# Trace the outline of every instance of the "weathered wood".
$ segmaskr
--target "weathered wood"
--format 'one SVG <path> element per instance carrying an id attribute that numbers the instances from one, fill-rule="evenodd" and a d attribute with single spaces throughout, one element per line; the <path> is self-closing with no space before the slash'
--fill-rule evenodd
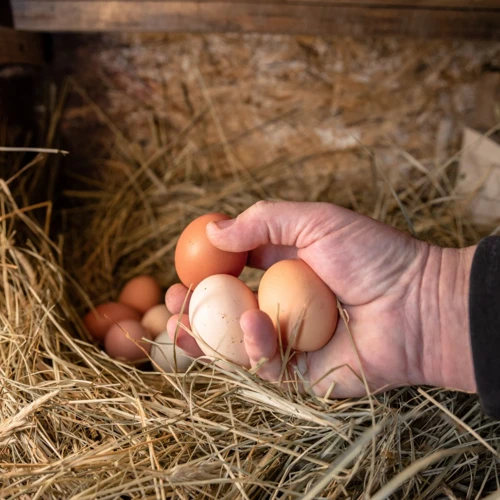
<path id="1" fill-rule="evenodd" d="M 187 3 L 210 4 L 220 3 L 233 4 L 241 3 L 254 4 L 298 5 L 303 4 L 316 5 L 320 4 L 338 6 L 356 6 L 360 7 L 371 6 L 376 6 L 380 7 L 389 6 L 395 6 L 401 8 L 452 8 L 469 9 L 500 8 L 498 0 L 256 0 L 244 2 L 237 0 L 175 0 L 178 3 Z M 34 3 L 79 3 L 83 2 L 88 3 L 98 3 L 104 0 L 30 0 Z M 106 3 L 112 3 L 116 2 L 123 3 L 141 3 L 140 0 L 116 0 Z M 173 0 L 148 0 L 149 2 L 162 3 L 172 3 Z M 12 4 L 19 3 L 19 0 L 11 0 Z"/>
<path id="2" fill-rule="evenodd" d="M 20 32 L 4 27 L 0 27 L 0 65 L 15 64 L 41 66 L 44 62 L 44 55 L 41 37 L 39 34 Z"/>
<path id="3" fill-rule="evenodd" d="M 91 0 L 12 0 L 12 5 L 15 25 L 18 29 L 49 32 L 72 31 L 87 32 L 104 31 L 183 32 L 253 32 L 363 36 L 380 35 L 403 35 L 427 38 L 432 37 L 446 38 L 453 37 L 500 39 L 500 1 L 494 0 L 415 0 L 406 3 L 401 0 L 259 0 L 255 1 L 223 0 L 185 0 L 169 1 L 153 0 L 145 1 L 129 0 L 113 1 Z"/>

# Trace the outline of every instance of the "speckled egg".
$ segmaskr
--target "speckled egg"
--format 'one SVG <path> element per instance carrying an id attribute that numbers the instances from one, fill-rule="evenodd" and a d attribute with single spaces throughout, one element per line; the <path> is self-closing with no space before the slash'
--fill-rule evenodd
<path id="1" fill-rule="evenodd" d="M 243 333 L 239 321 L 241 316 L 245 311 L 258 308 L 256 297 L 248 286 L 236 277 L 228 275 L 213 275 L 203 280 L 194 291 L 190 301 L 189 314 L 189 320 L 194 335 L 202 351 L 208 356 L 228 360 L 242 366 L 249 367 L 250 362 L 244 346 Z"/>

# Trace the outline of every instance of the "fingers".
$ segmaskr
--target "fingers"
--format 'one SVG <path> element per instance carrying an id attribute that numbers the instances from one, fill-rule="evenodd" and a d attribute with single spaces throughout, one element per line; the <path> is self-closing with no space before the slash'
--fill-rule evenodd
<path id="1" fill-rule="evenodd" d="M 267 314 L 257 309 L 247 311 L 240 317 L 240 325 L 244 333 L 244 345 L 250 360 L 251 366 L 254 367 L 264 358 L 268 360 L 258 369 L 257 374 L 262 378 L 269 381 L 277 381 L 280 375 L 281 367 L 281 357 L 279 352 L 277 334 L 271 320 Z"/>
<path id="2" fill-rule="evenodd" d="M 169 336 L 172 341 L 175 341 L 176 345 L 185 351 L 190 356 L 196 358 L 203 356 L 203 353 L 199 347 L 195 339 L 182 327 L 177 323 L 180 323 L 190 330 L 189 318 L 187 314 L 180 315 L 175 313 L 167 322 L 167 331 Z"/>
<path id="3" fill-rule="evenodd" d="M 188 288 L 183 285 L 179 283 L 171 286 L 167 291 L 165 297 L 165 303 L 167 307 L 171 314 L 179 314 L 182 310 L 184 302 L 188 293 Z M 187 312 L 188 310 L 189 303 L 192 293 L 190 292 L 185 305 L 184 306 L 184 311 Z"/>
<path id="4" fill-rule="evenodd" d="M 224 250 L 236 252 L 249 251 L 263 245 L 270 244 L 301 248 L 306 247 L 329 232 L 336 216 L 342 215 L 347 216 L 351 211 L 325 203 L 272 202 L 260 201 L 250 207 L 236 218 L 229 221 L 212 222 L 207 225 L 207 236 L 214 245 Z"/>

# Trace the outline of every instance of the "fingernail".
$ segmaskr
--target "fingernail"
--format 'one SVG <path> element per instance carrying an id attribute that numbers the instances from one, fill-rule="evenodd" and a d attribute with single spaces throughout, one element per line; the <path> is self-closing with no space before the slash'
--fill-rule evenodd
<path id="1" fill-rule="evenodd" d="M 216 221 L 215 224 L 217 227 L 217 228 L 222 230 L 231 227 L 236 221 L 236 219 L 231 219 L 227 220 L 224 220 Z"/>

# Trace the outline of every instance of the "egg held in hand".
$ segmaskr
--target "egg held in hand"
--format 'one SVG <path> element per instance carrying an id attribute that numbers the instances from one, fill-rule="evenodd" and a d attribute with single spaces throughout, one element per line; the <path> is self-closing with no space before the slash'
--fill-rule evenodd
<path id="1" fill-rule="evenodd" d="M 140 321 L 141 319 L 140 313 L 136 310 L 125 304 L 114 302 L 109 302 L 97 306 L 94 310 L 89 311 L 85 316 L 83 320 L 85 326 L 91 335 L 98 341 L 103 341 L 106 333 L 114 323 L 124 320 L 131 320 Z"/>
<path id="2" fill-rule="evenodd" d="M 151 308 L 160 303 L 161 299 L 161 289 L 155 279 L 149 276 L 139 276 L 132 279 L 126 283 L 121 292 L 118 301 L 135 309 L 142 314 L 146 313 Z"/>
<path id="3" fill-rule="evenodd" d="M 203 280 L 194 291 L 190 300 L 189 313 L 189 319 L 192 331 L 201 349 L 205 355 L 230 361 L 241 366 L 249 368 L 250 362 L 244 346 L 244 335 L 240 325 L 240 318 L 245 311 L 258 308 L 257 300 L 248 286 L 236 277 L 228 275 L 213 275 Z M 217 363 L 221 366 L 228 368 L 228 363 Z"/>
<path id="4" fill-rule="evenodd" d="M 182 349 L 174 345 L 167 332 L 163 330 L 156 338 L 151 348 L 151 358 L 154 363 L 153 366 L 157 369 L 158 367 L 166 373 L 184 373 L 191 365 L 193 361 Z"/>
<path id="5" fill-rule="evenodd" d="M 329 288 L 304 261 L 297 259 L 287 259 L 274 264 L 265 272 L 261 279 L 258 290 L 258 296 L 259 308 L 268 314 L 278 330 L 278 316 L 279 318 L 279 329 L 283 343 L 290 346 L 295 350 L 304 352 L 317 350 L 326 345 L 333 335 L 338 321 L 338 313 L 336 297 Z"/>
<path id="6" fill-rule="evenodd" d="M 151 343 L 146 340 L 152 340 L 149 332 L 143 328 L 140 322 L 132 320 L 123 320 L 112 326 L 106 334 L 104 341 L 104 347 L 107 354 L 113 358 L 125 361 L 134 361 L 145 360 L 151 349 Z"/>
<path id="7" fill-rule="evenodd" d="M 178 240 L 175 251 L 175 267 L 180 280 L 185 286 L 194 288 L 203 280 L 211 275 L 226 274 L 238 277 L 246 265 L 247 252 L 236 253 L 220 250 L 211 244 L 206 234 L 206 227 L 210 221 L 231 220 L 229 216 L 219 213 L 209 213 L 195 219 L 183 231 Z"/>

